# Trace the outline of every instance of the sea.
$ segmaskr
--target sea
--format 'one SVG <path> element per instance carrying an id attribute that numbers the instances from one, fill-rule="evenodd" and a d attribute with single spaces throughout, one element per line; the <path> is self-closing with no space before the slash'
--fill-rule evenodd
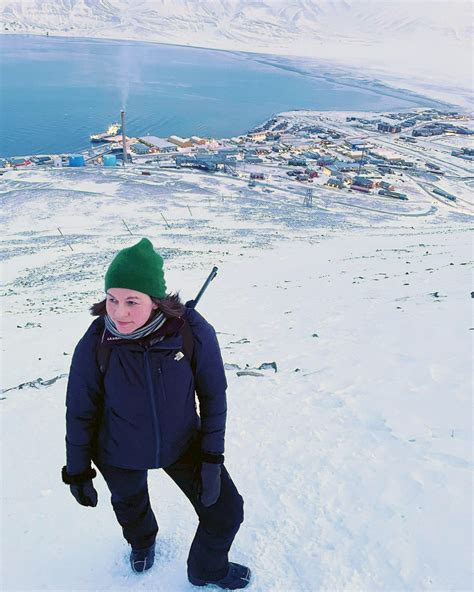
<path id="1" fill-rule="evenodd" d="M 256 54 L 133 41 L 26 35 L 0 35 L 0 157 L 77 152 L 88 148 L 90 134 L 103 132 L 111 123 L 120 121 L 120 109 L 126 109 L 126 131 L 128 136 L 154 135 L 165 138 L 170 135 L 226 138 L 245 133 L 279 112 L 298 109 L 378 111 L 440 105 L 426 98 L 355 77 L 348 68 L 346 73 L 314 70 L 307 71 L 289 66 L 285 58 Z"/>

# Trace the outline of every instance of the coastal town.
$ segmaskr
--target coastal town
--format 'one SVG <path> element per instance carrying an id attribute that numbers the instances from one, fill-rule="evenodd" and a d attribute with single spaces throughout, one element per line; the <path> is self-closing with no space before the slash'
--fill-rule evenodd
<path id="1" fill-rule="evenodd" d="M 35 155 L 0 159 L 0 173 L 19 168 L 63 169 L 128 167 L 139 175 L 159 175 L 170 169 L 195 170 L 197 174 L 228 176 L 238 180 L 250 190 L 263 193 L 285 192 L 302 194 L 302 204 L 311 207 L 319 197 L 365 195 L 368 200 L 380 205 L 381 200 L 397 200 L 401 202 L 417 202 L 422 197 L 458 210 L 463 213 L 472 213 L 471 195 L 474 178 L 472 163 L 474 156 L 474 121 L 469 115 L 436 109 L 419 108 L 408 111 L 383 113 L 295 111 L 278 114 L 244 135 L 222 139 L 193 136 L 185 138 L 174 135 L 165 138 L 152 135 L 133 137 L 125 135 L 124 114 L 122 111 L 122 124 L 114 123 L 103 133 L 90 135 L 90 149 L 78 154 Z"/>

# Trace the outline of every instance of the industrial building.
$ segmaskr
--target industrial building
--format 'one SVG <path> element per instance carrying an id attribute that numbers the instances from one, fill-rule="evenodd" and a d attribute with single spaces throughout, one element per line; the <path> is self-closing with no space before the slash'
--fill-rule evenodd
<path id="1" fill-rule="evenodd" d="M 178 149 L 177 145 L 170 142 L 166 139 L 151 135 L 140 137 L 140 141 L 155 151 L 164 152 L 176 152 Z"/>
<path id="2" fill-rule="evenodd" d="M 190 140 L 192 143 L 193 144 L 200 145 L 204 145 L 210 142 L 209 141 L 209 140 L 205 138 L 197 137 L 199 136 L 191 136 Z"/>
<path id="3" fill-rule="evenodd" d="M 130 147 L 131 151 L 135 153 L 136 154 L 146 154 L 150 153 L 150 148 L 144 144 L 140 142 L 136 142 L 138 143 L 131 144 Z"/>
<path id="4" fill-rule="evenodd" d="M 168 142 L 174 144 L 180 148 L 183 148 L 190 147 L 194 144 L 190 138 L 182 138 L 178 136 L 174 135 L 172 135 L 168 138 Z"/>
<path id="5" fill-rule="evenodd" d="M 211 153 L 199 153 L 197 154 L 180 154 L 176 155 L 176 165 L 179 167 L 186 167 L 197 168 L 209 171 L 215 171 L 219 168 L 222 168 L 228 166 L 233 167 L 236 163 L 236 157 L 227 154 Z"/>

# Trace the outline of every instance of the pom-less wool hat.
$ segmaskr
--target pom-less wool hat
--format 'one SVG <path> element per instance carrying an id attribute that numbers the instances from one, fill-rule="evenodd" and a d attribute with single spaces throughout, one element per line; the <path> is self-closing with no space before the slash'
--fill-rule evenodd
<path id="1" fill-rule="evenodd" d="M 126 288 L 138 291 L 159 298 L 163 298 L 166 293 L 166 285 L 164 277 L 163 264 L 163 258 L 155 251 L 151 242 L 146 238 L 142 238 L 139 242 L 131 247 L 122 250 L 118 252 L 112 261 L 105 275 L 105 292 L 110 288 Z"/>

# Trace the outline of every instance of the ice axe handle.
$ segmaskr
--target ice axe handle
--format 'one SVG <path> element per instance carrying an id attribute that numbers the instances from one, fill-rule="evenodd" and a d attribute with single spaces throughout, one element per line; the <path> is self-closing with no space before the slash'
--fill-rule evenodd
<path id="1" fill-rule="evenodd" d="M 195 308 L 211 281 L 216 277 L 218 269 L 216 266 L 214 266 L 201 288 L 198 293 L 194 300 L 187 302 L 186 305 L 189 308 Z"/>

